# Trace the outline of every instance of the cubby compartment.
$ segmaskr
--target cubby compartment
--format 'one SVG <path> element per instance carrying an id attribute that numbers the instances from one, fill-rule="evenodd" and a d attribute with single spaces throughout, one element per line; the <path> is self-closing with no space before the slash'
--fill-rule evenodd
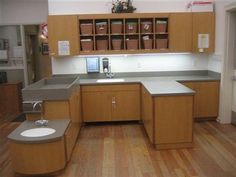
<path id="1" fill-rule="evenodd" d="M 111 49 L 114 50 L 120 50 L 124 49 L 124 47 L 123 36 L 112 36 L 111 39 Z"/>
<path id="2" fill-rule="evenodd" d="M 126 37 L 126 49 L 129 50 L 138 50 L 139 48 L 139 41 L 138 36 L 134 35 L 129 35 L 127 36 Z"/>
<path id="3" fill-rule="evenodd" d="M 101 37 L 96 37 L 96 50 L 103 51 L 105 51 L 109 49 L 108 41 L 108 37 L 107 36 L 103 36 Z"/>
<path id="4" fill-rule="evenodd" d="M 126 19 L 125 24 L 125 33 L 130 34 L 132 34 L 139 33 L 138 26 L 138 19 Z"/>
<path id="5" fill-rule="evenodd" d="M 163 34 L 164 33 L 168 33 L 168 18 L 156 18 L 155 21 L 155 32 L 158 33 Z"/>
<path id="6" fill-rule="evenodd" d="M 108 20 L 104 19 L 105 20 L 102 20 L 98 19 L 100 20 L 95 20 L 95 24 L 96 34 L 100 34 L 101 35 L 109 33 L 108 32 Z"/>
<path id="7" fill-rule="evenodd" d="M 151 18 L 147 18 L 149 19 L 141 19 L 140 22 L 140 29 L 141 33 L 147 33 L 145 34 L 149 33 L 152 33 L 153 31 L 153 19 Z"/>
<path id="8" fill-rule="evenodd" d="M 80 39 L 81 47 L 81 51 L 85 51 L 88 52 L 93 50 L 93 38 L 91 37 L 84 37 Z"/>
<path id="9" fill-rule="evenodd" d="M 123 32 L 123 20 L 121 19 L 113 19 L 115 20 L 111 20 L 110 25 L 111 29 L 110 33 L 113 34 L 122 34 Z"/>
<path id="10" fill-rule="evenodd" d="M 140 44 L 142 44 L 141 47 L 142 49 L 149 50 L 153 49 L 153 35 L 142 35 L 141 38 L 142 43 Z"/>
<path id="11" fill-rule="evenodd" d="M 80 27 L 80 34 L 83 35 L 92 35 L 93 33 L 93 20 L 81 20 L 79 21 Z"/>
<path id="12" fill-rule="evenodd" d="M 156 38 L 155 43 L 156 49 L 160 50 L 164 50 L 168 49 L 168 35 L 156 35 Z"/>

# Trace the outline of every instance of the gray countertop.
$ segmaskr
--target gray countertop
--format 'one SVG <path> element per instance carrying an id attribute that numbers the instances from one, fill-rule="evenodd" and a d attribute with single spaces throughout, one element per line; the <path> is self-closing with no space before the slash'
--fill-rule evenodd
<path id="1" fill-rule="evenodd" d="M 62 119 L 60 120 L 49 120 L 48 125 L 46 126 L 37 126 L 34 121 L 25 121 L 20 125 L 12 132 L 8 135 L 8 137 L 10 140 L 22 143 L 45 143 L 55 141 L 63 137 L 68 126 L 70 122 L 70 119 Z M 40 127 L 48 128 L 52 128 L 56 130 L 56 132 L 50 135 L 45 136 L 41 137 L 25 137 L 20 134 L 23 132 L 23 131 L 35 128 L 42 128 Z"/>
<path id="2" fill-rule="evenodd" d="M 193 81 L 219 81 L 220 79 L 219 77 L 209 76 L 208 75 L 204 76 L 199 76 L 193 75 L 195 76 L 177 76 L 157 77 L 123 77 L 124 81 L 125 82 L 111 82 L 107 83 L 103 82 L 98 83 L 97 80 L 99 79 L 79 79 L 80 85 L 87 85 L 116 84 L 121 84 L 138 83 L 142 84 L 152 96 L 169 95 L 190 94 L 194 94 L 195 92 L 187 87 L 178 82 Z"/>

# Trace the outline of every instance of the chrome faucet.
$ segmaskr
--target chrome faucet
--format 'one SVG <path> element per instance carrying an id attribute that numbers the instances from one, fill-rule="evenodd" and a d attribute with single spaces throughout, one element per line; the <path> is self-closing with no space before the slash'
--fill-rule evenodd
<path id="1" fill-rule="evenodd" d="M 109 64 L 107 72 L 105 74 L 107 79 L 108 78 L 113 78 L 115 74 L 111 72 L 111 65 Z"/>
<path id="2" fill-rule="evenodd" d="M 36 125 L 42 126 L 46 126 L 48 124 L 48 120 L 45 120 L 43 117 L 43 112 L 42 101 L 37 101 L 33 103 L 33 110 L 36 111 L 37 104 L 38 105 L 39 105 L 41 112 L 40 119 L 36 121 L 35 122 Z"/>

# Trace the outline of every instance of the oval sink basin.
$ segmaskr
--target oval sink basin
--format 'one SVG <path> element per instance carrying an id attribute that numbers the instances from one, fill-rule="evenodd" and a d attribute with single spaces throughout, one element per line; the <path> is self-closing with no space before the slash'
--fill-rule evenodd
<path id="1" fill-rule="evenodd" d="M 26 130 L 21 133 L 21 136 L 28 137 L 41 137 L 45 136 L 50 135 L 56 132 L 56 130 L 51 128 L 34 128 L 32 129 Z"/>
<path id="2" fill-rule="evenodd" d="M 126 80 L 124 79 L 99 79 L 95 82 L 102 83 L 116 82 L 123 82 Z"/>

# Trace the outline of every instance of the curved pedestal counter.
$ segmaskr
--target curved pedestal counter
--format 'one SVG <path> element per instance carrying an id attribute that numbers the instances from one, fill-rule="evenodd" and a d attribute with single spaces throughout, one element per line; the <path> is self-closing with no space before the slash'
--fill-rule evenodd
<path id="1" fill-rule="evenodd" d="M 39 137 L 25 137 L 21 135 L 21 132 L 34 128 L 38 128 L 33 121 L 26 121 L 24 122 L 8 136 L 9 140 L 10 153 L 13 165 L 14 171 L 17 173 L 29 175 L 46 174 L 56 172 L 63 169 L 66 165 L 67 162 L 70 158 L 71 153 L 77 137 L 77 133 L 74 138 L 72 142 L 69 138 L 71 137 L 71 132 L 74 132 L 75 128 L 72 124 L 69 119 L 64 119 L 62 120 L 50 120 L 46 127 L 55 129 L 57 131 L 50 135 Z"/>

